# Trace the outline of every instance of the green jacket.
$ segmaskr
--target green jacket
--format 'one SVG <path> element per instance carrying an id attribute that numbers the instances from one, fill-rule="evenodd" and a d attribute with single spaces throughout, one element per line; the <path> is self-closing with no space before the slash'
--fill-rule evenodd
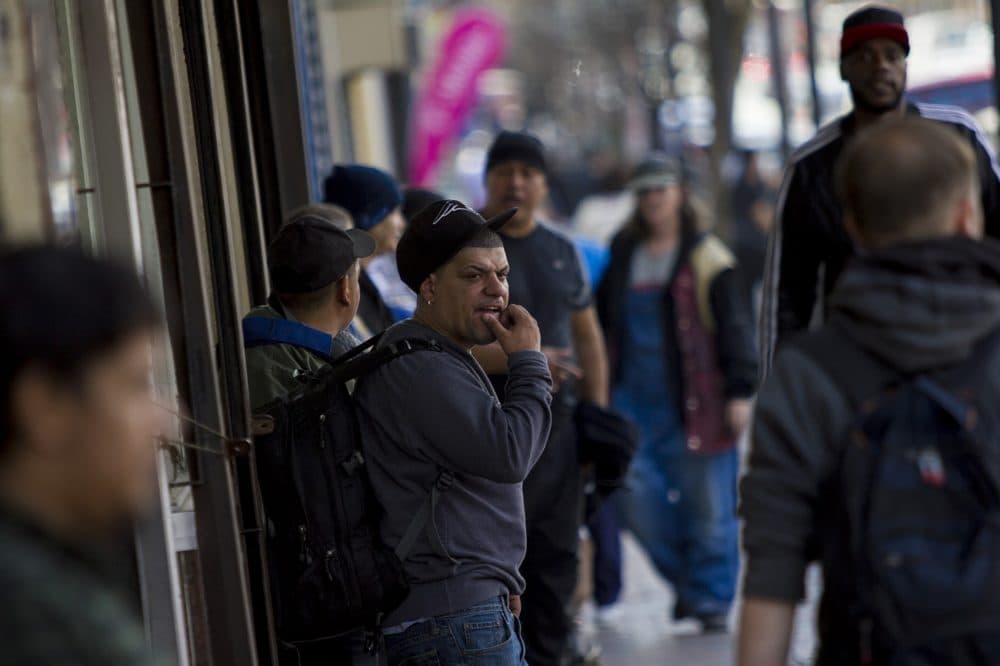
<path id="1" fill-rule="evenodd" d="M 296 378 L 299 374 L 315 372 L 323 367 L 323 362 L 307 351 L 286 344 L 277 344 L 254 347 L 246 350 L 246 363 L 251 409 L 257 409 L 276 399 L 284 396 L 299 385 Z M 335 357 L 356 346 L 357 342 L 350 332 L 344 331 L 334 337 L 331 353 Z M 255 308 L 246 316 L 270 318 L 285 318 L 295 321 L 289 312 L 284 315 L 272 307 L 268 305 Z"/>
<path id="2" fill-rule="evenodd" d="M 0 587 L 3 591 L 3 603 L 0 607 L 0 663 L 11 666 L 146 666 L 154 663 L 146 644 L 145 635 L 134 611 L 130 610 L 101 573 L 98 564 L 83 551 L 45 531 L 26 517 L 4 506 L 0 507 Z"/>

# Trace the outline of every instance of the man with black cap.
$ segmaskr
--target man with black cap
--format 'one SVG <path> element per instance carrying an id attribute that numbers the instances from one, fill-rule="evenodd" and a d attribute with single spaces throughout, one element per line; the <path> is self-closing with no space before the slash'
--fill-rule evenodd
<path id="1" fill-rule="evenodd" d="M 500 233 L 511 266 L 510 285 L 512 300 L 527 307 L 539 321 L 543 346 L 555 384 L 552 433 L 546 452 L 525 484 L 525 501 L 528 529 L 528 552 L 521 570 L 528 584 L 524 602 L 524 623 L 529 662 L 536 666 L 558 664 L 564 657 L 572 627 L 568 608 L 577 583 L 577 555 L 583 496 L 573 412 L 578 398 L 606 407 L 608 400 L 608 370 L 604 342 L 586 273 L 573 241 L 537 219 L 548 192 L 546 162 L 542 142 L 528 133 L 501 132 L 489 150 L 486 164 L 487 216 L 514 205 L 519 212 Z M 507 377 L 505 356 L 497 344 L 477 349 L 476 354 L 502 396 Z"/>
<path id="2" fill-rule="evenodd" d="M 550 427 L 551 381 L 536 322 L 523 307 L 509 304 L 507 283 L 508 263 L 497 230 L 515 214 L 511 210 L 486 220 L 460 202 L 448 200 L 433 204 L 416 216 L 400 241 L 396 255 L 400 276 L 419 295 L 415 316 L 388 329 L 379 344 L 390 345 L 414 337 L 436 341 L 441 351 L 423 351 L 402 356 L 360 380 L 355 396 L 362 411 L 362 434 L 371 483 L 384 512 L 380 536 L 387 545 L 411 553 L 403 563 L 411 588 L 408 598 L 382 622 L 388 663 L 522 666 L 526 662 L 516 615 L 524 581 L 518 570 L 527 546 L 521 484 L 542 453 Z M 508 355 L 509 380 L 506 400 L 502 405 L 470 349 L 496 341 Z M 430 517 L 421 533 L 412 533 L 413 514 L 426 502 L 431 488 Z"/>
<path id="3" fill-rule="evenodd" d="M 297 323 L 329 338 L 329 352 L 334 358 L 355 346 L 358 342 L 347 330 L 357 311 L 360 299 L 359 260 L 371 255 L 375 249 L 375 241 L 366 231 L 351 228 L 351 218 L 343 209 L 328 205 L 315 205 L 298 209 L 288 219 L 268 248 L 268 265 L 273 291 L 266 305 L 252 309 L 247 318 L 282 319 Z M 246 350 L 247 373 L 251 407 L 256 408 L 284 395 L 295 386 L 297 374 L 317 371 L 323 362 L 305 350 L 283 344 L 252 347 Z"/>
<path id="4" fill-rule="evenodd" d="M 971 116 L 956 107 L 907 102 L 904 98 L 909 40 L 901 13 L 881 6 L 867 6 L 849 15 L 843 25 L 840 66 L 842 79 L 849 85 L 854 107 L 852 112 L 824 127 L 792 155 L 779 196 L 776 223 L 772 235 L 765 268 L 760 333 L 762 371 L 767 375 L 774 350 L 790 333 L 807 328 L 815 316 L 821 320 L 825 314 L 825 301 L 854 248 L 842 222 L 842 210 L 833 191 L 833 169 L 846 143 L 860 129 L 889 117 L 911 114 L 948 124 L 975 149 L 987 235 L 1000 236 L 1000 173 L 991 146 Z"/>

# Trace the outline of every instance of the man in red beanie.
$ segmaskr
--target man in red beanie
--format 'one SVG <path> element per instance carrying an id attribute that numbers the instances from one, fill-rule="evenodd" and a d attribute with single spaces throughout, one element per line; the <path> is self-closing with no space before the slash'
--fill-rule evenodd
<path id="1" fill-rule="evenodd" d="M 893 9 L 868 5 L 846 17 L 841 38 L 841 77 L 849 85 L 853 103 L 852 112 L 819 130 L 816 135 L 797 150 L 790 158 L 781 192 L 765 270 L 760 335 L 762 372 L 767 376 L 775 347 L 791 333 L 807 328 L 814 321 L 822 321 L 826 310 L 825 301 L 848 258 L 854 253 L 853 245 L 842 223 L 842 210 L 834 191 L 833 170 L 844 147 L 858 130 L 889 117 L 911 114 L 947 124 L 966 139 L 975 150 L 987 236 L 1000 236 L 1000 170 L 988 141 L 970 115 L 956 107 L 911 103 L 904 99 L 907 72 L 906 61 L 910 46 L 902 15 Z"/>

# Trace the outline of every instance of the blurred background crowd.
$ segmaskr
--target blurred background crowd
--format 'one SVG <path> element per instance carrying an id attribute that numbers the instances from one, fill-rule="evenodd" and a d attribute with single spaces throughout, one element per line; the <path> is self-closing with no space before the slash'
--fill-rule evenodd
<path id="1" fill-rule="evenodd" d="M 365 164 L 389 173 L 404 188 L 424 188 L 481 209 L 486 203 L 484 171 L 489 147 L 503 130 L 529 131 L 545 143 L 549 195 L 540 216 L 573 238 L 595 285 L 608 265 L 608 242 L 636 209 L 635 193 L 626 186 L 636 167 L 654 152 L 680 163 L 686 192 L 700 206 L 699 219 L 726 242 L 738 258 L 741 299 L 751 311 L 759 307 L 759 285 L 786 158 L 821 127 L 851 109 L 851 98 L 839 72 L 841 24 L 862 2 L 809 0 L 248 0 L 241 16 L 236 2 L 185 0 L 144 3 L 125 0 L 0 0 L 0 239 L 50 238 L 79 243 L 98 253 L 128 252 L 169 313 L 176 358 L 164 359 L 156 377 L 163 394 L 186 398 L 196 416 L 239 422 L 239 374 L 233 322 L 264 296 L 263 243 L 295 205 L 324 199 L 324 183 L 336 164 Z M 999 3 L 982 0 L 896 0 L 890 3 L 904 14 L 912 48 L 907 62 L 909 99 L 960 106 L 971 113 L 995 144 L 998 125 L 994 71 Z M 194 495 L 208 506 L 226 471 L 174 451 L 169 471 L 161 476 L 168 529 L 139 536 L 154 555 L 166 531 L 181 564 L 159 588 L 166 618 L 175 619 L 171 591 L 183 586 L 190 616 L 208 618 L 217 599 L 239 598 L 243 589 L 204 556 L 206 603 L 197 595 L 195 549 L 234 552 L 236 542 L 207 511 L 194 521 Z M 412 308 L 413 294 L 390 294 L 382 284 L 382 295 L 398 319 Z M 371 268 L 376 277 L 394 262 L 387 255 Z M 219 381 L 197 372 L 214 365 L 221 368 Z M 142 571 L 163 569 L 160 560 L 140 563 Z"/>

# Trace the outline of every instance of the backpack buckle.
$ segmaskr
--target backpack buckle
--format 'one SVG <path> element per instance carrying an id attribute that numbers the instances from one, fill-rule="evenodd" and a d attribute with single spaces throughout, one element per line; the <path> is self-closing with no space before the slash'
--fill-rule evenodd
<path id="1" fill-rule="evenodd" d="M 413 349 L 412 343 L 408 340 L 401 340 L 403 341 L 394 342 L 387 345 L 388 348 L 392 356 L 398 356 L 402 354 L 411 352 Z"/>
<path id="2" fill-rule="evenodd" d="M 381 650 L 383 637 L 382 630 L 382 622 L 384 618 L 384 614 L 380 612 L 376 614 L 374 625 L 367 628 L 364 633 L 364 649 L 365 653 L 372 657 L 376 656 Z"/>
<path id="3" fill-rule="evenodd" d="M 365 460 L 361 451 L 355 450 L 350 458 L 342 463 L 340 464 L 348 476 L 354 476 L 358 469 L 364 466 Z"/>
<path id="4" fill-rule="evenodd" d="M 455 479 L 453 473 L 449 471 L 442 471 L 437 478 L 435 482 L 435 485 L 439 491 L 448 491 L 454 484 Z"/>

